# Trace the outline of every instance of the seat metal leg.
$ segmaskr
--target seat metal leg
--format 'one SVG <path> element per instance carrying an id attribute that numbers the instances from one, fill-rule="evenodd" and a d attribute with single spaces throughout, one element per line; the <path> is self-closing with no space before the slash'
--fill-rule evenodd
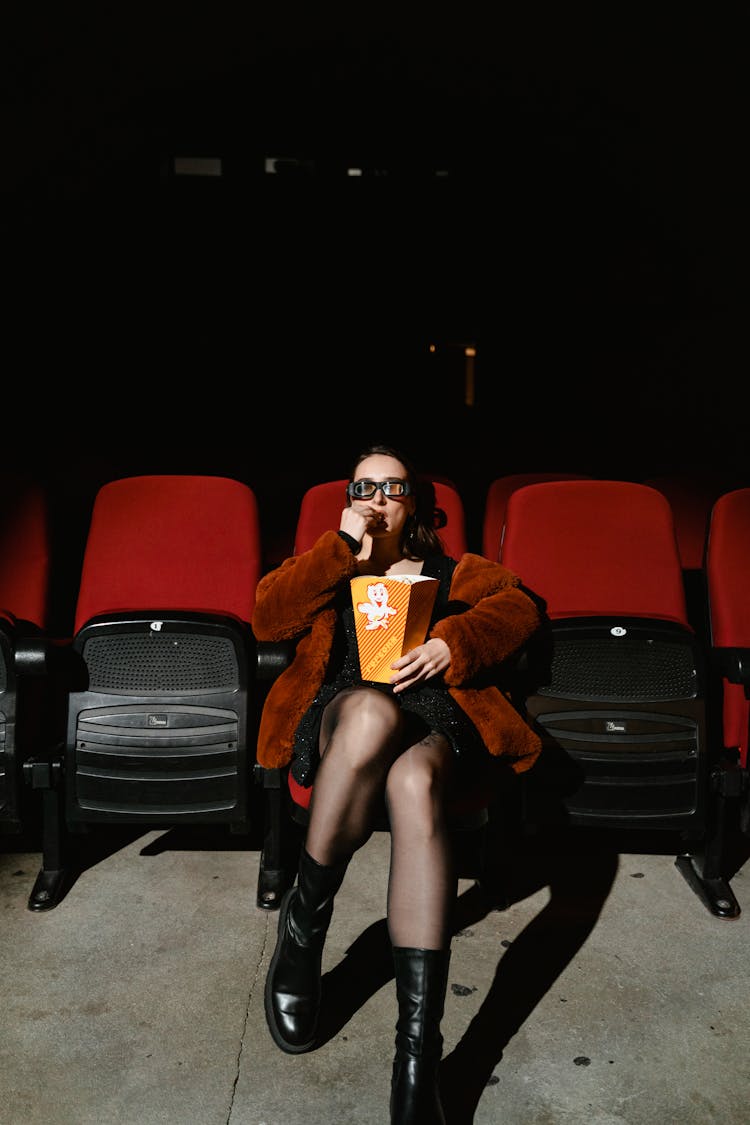
<path id="1" fill-rule="evenodd" d="M 259 908 L 266 910 L 275 910 L 279 908 L 284 894 L 295 880 L 288 853 L 287 838 L 290 834 L 282 820 L 288 816 L 284 803 L 282 787 L 285 776 L 282 770 L 268 769 L 263 771 L 265 829 L 259 868 L 256 903 Z"/>
<path id="2" fill-rule="evenodd" d="M 734 768 L 719 768 L 714 773 L 711 785 L 713 800 L 708 830 L 701 844 L 694 851 L 680 855 L 676 859 L 676 865 L 688 883 L 711 913 L 720 918 L 733 919 L 740 916 L 741 908 L 724 874 L 725 846 L 727 835 L 731 822 L 730 811 L 736 812 L 741 789 L 741 774 Z"/>
<path id="3" fill-rule="evenodd" d="M 677 857 L 675 862 L 677 867 L 688 883 L 711 913 L 720 918 L 733 919 L 740 916 L 741 909 L 726 877 L 716 876 L 712 877 L 705 874 L 702 868 L 702 855 L 684 854 Z"/>
<path id="4" fill-rule="evenodd" d="M 63 803 L 62 769 L 60 760 L 29 760 L 24 765 L 26 781 L 33 788 L 42 789 L 42 865 L 28 900 L 28 909 L 36 912 L 54 908 L 63 896 L 70 872 L 67 833 L 64 820 Z"/>

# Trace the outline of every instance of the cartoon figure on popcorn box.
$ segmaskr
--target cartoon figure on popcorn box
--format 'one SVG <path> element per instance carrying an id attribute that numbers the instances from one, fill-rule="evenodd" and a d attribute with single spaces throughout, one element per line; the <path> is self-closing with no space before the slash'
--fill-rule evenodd
<path id="1" fill-rule="evenodd" d="M 256 757 L 263 768 L 289 767 L 298 786 L 312 787 L 309 820 L 295 886 L 286 893 L 280 908 L 277 942 L 266 979 L 265 1006 L 268 1026 L 275 1043 L 288 1054 L 309 1051 L 317 1045 L 323 943 L 333 912 L 333 901 L 353 854 L 369 840 L 384 801 L 388 813 L 391 851 L 387 898 L 387 922 L 393 953 L 399 1014 L 391 1089 L 391 1122 L 444 1121 L 437 1078 L 457 878 L 446 812 L 448 802 L 477 780 L 490 757 L 504 758 L 515 773 L 530 769 L 541 751 L 541 739 L 513 704 L 503 675 L 508 662 L 542 623 L 536 602 L 522 589 L 520 576 L 472 552 L 455 559 L 448 557 L 435 530 L 434 489 L 423 482 L 407 458 L 390 446 L 371 446 L 357 458 L 341 506 L 338 527 L 324 532 L 309 550 L 286 560 L 258 583 L 252 627 L 258 641 L 295 641 L 294 658 L 270 687 L 261 717 Z"/>
<path id="2" fill-rule="evenodd" d="M 396 614 L 397 610 L 388 604 L 388 590 L 386 585 L 383 581 L 373 582 L 367 581 L 367 601 L 356 603 L 358 612 L 367 615 L 367 624 L 365 628 L 369 630 L 388 627 L 388 617 Z"/>
<path id="3" fill-rule="evenodd" d="M 373 576 L 361 576 L 351 580 L 352 601 L 356 608 L 355 629 L 361 677 L 363 681 L 374 681 L 389 684 L 393 673 L 392 663 L 425 640 L 439 584 L 436 579 L 421 575 L 397 575 L 373 581 Z M 360 600 L 364 589 L 368 600 Z M 377 636 L 367 636 L 374 630 L 378 632 Z"/>

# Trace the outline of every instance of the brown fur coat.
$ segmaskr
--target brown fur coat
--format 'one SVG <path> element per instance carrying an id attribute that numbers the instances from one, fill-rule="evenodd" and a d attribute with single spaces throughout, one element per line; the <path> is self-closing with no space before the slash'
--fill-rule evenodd
<path id="1" fill-rule="evenodd" d="M 450 648 L 451 662 L 443 676 L 450 693 L 474 723 L 491 756 L 507 756 L 513 769 L 519 773 L 531 768 L 541 749 L 540 739 L 512 705 L 506 693 L 481 674 L 496 667 L 520 648 L 539 626 L 540 618 L 534 602 L 519 588 L 520 579 L 509 570 L 478 555 L 467 552 L 458 563 L 451 582 L 450 601 L 463 603 L 467 609 L 436 622 L 429 635 L 442 638 Z M 325 532 L 309 551 L 289 559 L 262 578 L 258 586 L 252 628 L 258 641 L 297 641 L 293 661 L 272 684 L 262 711 L 257 750 L 258 762 L 265 768 L 279 768 L 291 762 L 296 727 L 324 681 L 337 617 L 332 603 L 339 588 L 359 573 L 357 561 L 347 544 L 333 531 Z"/>

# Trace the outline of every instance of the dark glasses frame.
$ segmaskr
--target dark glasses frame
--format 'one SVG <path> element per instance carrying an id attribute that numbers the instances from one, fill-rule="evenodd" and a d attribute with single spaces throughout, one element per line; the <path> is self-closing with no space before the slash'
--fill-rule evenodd
<path id="1" fill-rule="evenodd" d="M 347 495 L 352 498 L 359 499 L 372 499 L 380 489 L 386 498 L 401 498 L 410 495 L 411 489 L 409 482 L 399 479 L 390 479 L 379 482 L 364 478 L 348 483 L 347 488 Z M 367 486 L 367 491 L 362 490 Z"/>

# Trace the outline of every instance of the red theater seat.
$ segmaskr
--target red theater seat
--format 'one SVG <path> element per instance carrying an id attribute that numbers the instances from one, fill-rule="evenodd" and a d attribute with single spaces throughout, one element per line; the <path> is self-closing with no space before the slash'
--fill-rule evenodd
<path id="1" fill-rule="evenodd" d="M 708 643 L 710 627 L 708 619 L 708 598 L 705 565 L 705 558 L 709 525 L 713 505 L 722 494 L 745 483 L 726 473 L 708 468 L 676 471 L 647 478 L 642 482 L 663 492 L 669 502 L 672 510 L 685 587 L 689 619 L 704 642 Z"/>
<path id="2" fill-rule="evenodd" d="M 544 741 L 543 755 L 528 776 L 527 806 L 541 817 L 554 817 L 577 826 L 673 830 L 690 850 L 678 858 L 678 867 L 714 915 L 735 918 L 740 908 L 721 870 L 721 844 L 711 834 L 715 826 L 712 779 L 720 764 L 708 742 L 705 657 L 689 621 L 671 508 L 664 494 L 643 484 L 621 481 L 570 480 L 533 484 L 514 491 L 508 502 L 501 558 L 545 602 L 548 625 L 544 651 L 539 651 L 527 700 L 528 713 L 537 724 Z"/>
<path id="3" fill-rule="evenodd" d="M 105 484 L 96 496 L 87 540 L 73 628 L 76 633 L 94 618 L 106 614 L 142 610 L 144 606 L 226 615 L 246 624 L 251 618 L 261 565 L 258 514 L 254 493 L 244 484 L 224 477 L 167 475 L 133 477 Z"/>
<path id="4" fill-rule="evenodd" d="M 668 500 L 672 510 L 681 564 L 684 570 L 703 570 L 710 518 L 713 505 L 720 496 L 734 487 L 736 482 L 725 474 L 707 470 L 671 472 L 646 478 L 643 483 L 662 492 Z"/>
<path id="5" fill-rule="evenodd" d="M 47 495 L 41 484 L 2 472 L 0 481 L 0 605 L 11 612 L 17 620 L 29 622 L 40 629 L 46 629 L 48 624 L 50 580 L 50 537 Z"/>
<path id="6" fill-rule="evenodd" d="M 615 615 L 663 619 L 688 628 L 687 613 L 670 507 L 663 495 L 647 486 L 621 481 L 571 480 L 527 486 L 514 492 L 508 502 L 501 560 L 524 577 L 524 583 L 544 596 L 550 618 Z"/>
<path id="7" fill-rule="evenodd" d="M 0 831 L 21 832 L 29 812 L 23 782 L 24 763 L 44 737 L 49 701 L 47 694 L 46 656 L 50 587 L 50 539 L 47 496 L 42 484 L 18 474 L 3 471 L 0 475 Z"/>
<path id="8" fill-rule="evenodd" d="M 568 479 L 590 479 L 586 474 L 540 471 L 507 475 L 494 479 L 490 484 L 486 495 L 483 522 L 482 555 L 493 561 L 500 559 L 500 548 L 508 497 L 518 488 L 529 484 Z"/>
<path id="9" fill-rule="evenodd" d="M 67 696 L 67 730 L 61 767 L 62 783 L 45 804 L 46 835 L 50 845 L 29 902 L 30 909 L 48 909 L 59 901 L 66 875 L 65 828 L 80 832 L 84 826 L 133 823 L 150 827 L 202 823 L 226 824 L 234 831 L 248 831 L 250 819 L 249 789 L 254 761 L 253 706 L 248 679 L 252 644 L 250 622 L 262 558 L 257 507 L 253 490 L 236 480 L 207 476 L 152 475 L 107 482 L 96 494 L 85 546 L 71 648 L 71 686 Z"/>
<path id="10" fill-rule="evenodd" d="M 750 487 L 731 491 L 721 496 L 714 504 L 711 515 L 706 557 L 712 652 L 714 665 L 721 679 L 722 718 L 721 735 L 725 751 L 735 757 L 740 768 L 739 783 L 742 800 L 742 825 L 745 832 L 750 834 L 750 756 L 747 749 L 750 736 L 750 570 Z"/>

